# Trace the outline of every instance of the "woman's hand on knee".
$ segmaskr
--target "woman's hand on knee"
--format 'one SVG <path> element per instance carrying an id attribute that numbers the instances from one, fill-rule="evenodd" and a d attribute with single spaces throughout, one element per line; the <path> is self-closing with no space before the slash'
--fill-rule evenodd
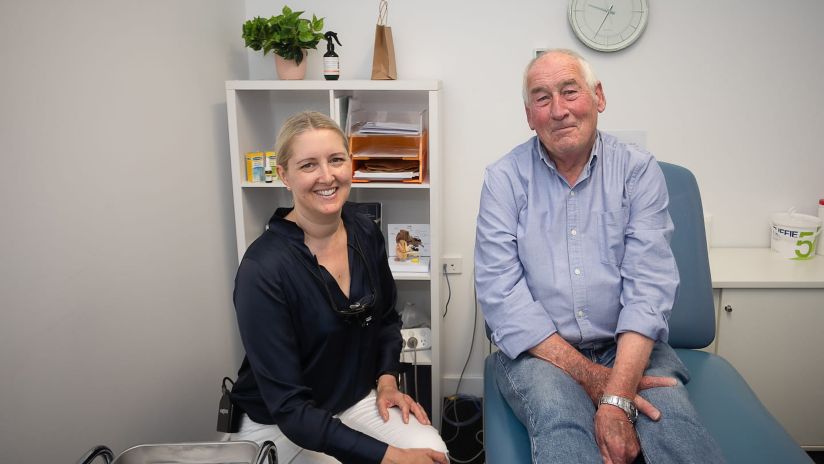
<path id="1" fill-rule="evenodd" d="M 397 407 L 401 410 L 402 420 L 406 425 L 409 421 L 409 414 L 412 413 L 422 425 L 431 425 L 429 418 L 421 405 L 415 401 L 409 396 L 390 386 L 379 388 L 377 392 L 376 404 L 380 415 L 386 423 L 389 419 L 389 414 L 388 409 L 392 407 Z"/>
<path id="2" fill-rule="evenodd" d="M 399 449 L 389 445 L 381 463 L 382 464 L 430 464 L 434 463 L 443 464 L 449 464 L 449 461 L 445 454 L 431 449 Z"/>

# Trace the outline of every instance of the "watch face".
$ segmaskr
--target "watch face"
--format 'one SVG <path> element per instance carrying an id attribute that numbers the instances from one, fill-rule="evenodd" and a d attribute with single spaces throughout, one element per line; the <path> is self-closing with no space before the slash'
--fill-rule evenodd
<path id="1" fill-rule="evenodd" d="M 631 405 L 630 412 L 628 415 L 628 419 L 631 423 L 635 424 L 636 423 L 638 418 L 638 414 L 639 414 L 637 409 L 634 405 L 630 404 Z"/>
<path id="2" fill-rule="evenodd" d="M 620 50 L 630 45 L 640 37 L 647 23 L 648 17 L 648 7 L 647 0 L 570 0 L 569 5 L 568 18 L 573 31 L 584 44 L 593 49 L 608 52 Z"/>

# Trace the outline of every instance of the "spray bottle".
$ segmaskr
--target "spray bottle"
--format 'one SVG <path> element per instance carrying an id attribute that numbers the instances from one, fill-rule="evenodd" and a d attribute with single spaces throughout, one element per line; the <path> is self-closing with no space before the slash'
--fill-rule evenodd
<path id="1" fill-rule="evenodd" d="M 273 181 L 273 176 L 272 167 L 270 163 L 270 158 L 269 156 L 265 156 L 264 179 L 265 183 L 272 183 Z"/>
<path id="2" fill-rule="evenodd" d="M 324 36 L 327 41 L 327 52 L 323 55 L 324 72 L 323 70 L 325 80 L 338 80 L 340 74 L 339 55 L 334 50 L 333 38 L 336 43 L 340 46 L 342 46 L 335 32 L 331 31 L 327 31 Z"/>

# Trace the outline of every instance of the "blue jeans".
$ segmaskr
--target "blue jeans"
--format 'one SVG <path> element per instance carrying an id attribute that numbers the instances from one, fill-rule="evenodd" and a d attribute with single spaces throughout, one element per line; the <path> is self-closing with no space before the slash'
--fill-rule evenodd
<path id="1" fill-rule="evenodd" d="M 500 391 L 518 418 L 526 426 L 531 442 L 533 463 L 541 464 L 574 462 L 585 463 L 603 462 L 595 439 L 594 426 L 595 406 L 584 390 L 573 378 L 552 364 L 525 353 L 513 360 L 499 351 L 496 357 L 496 378 Z M 654 346 L 645 375 L 675 377 L 678 381 L 678 386 L 653 388 L 641 391 L 640 395 L 657 407 L 663 414 L 657 423 L 640 414 L 636 426 L 643 458 L 647 464 L 692 463 L 708 464 L 724 462 L 720 449 L 701 423 L 684 386 L 690 379 L 686 368 L 669 345 L 659 342 Z M 615 361 L 616 343 L 610 342 L 597 348 L 579 350 L 587 359 L 610 368 Z"/>

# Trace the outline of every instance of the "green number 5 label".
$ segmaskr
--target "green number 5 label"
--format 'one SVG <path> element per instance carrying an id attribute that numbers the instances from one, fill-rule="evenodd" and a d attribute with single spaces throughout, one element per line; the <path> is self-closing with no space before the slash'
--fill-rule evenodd
<path id="1" fill-rule="evenodd" d="M 809 240 L 798 240 L 796 243 L 797 249 L 795 250 L 796 258 L 792 259 L 801 260 L 810 259 L 814 251 L 814 245 L 813 241 Z M 799 237 L 800 238 L 811 236 L 813 236 L 815 232 L 800 232 Z M 806 253 L 801 253 L 800 248 L 806 246 L 807 248 Z"/>

